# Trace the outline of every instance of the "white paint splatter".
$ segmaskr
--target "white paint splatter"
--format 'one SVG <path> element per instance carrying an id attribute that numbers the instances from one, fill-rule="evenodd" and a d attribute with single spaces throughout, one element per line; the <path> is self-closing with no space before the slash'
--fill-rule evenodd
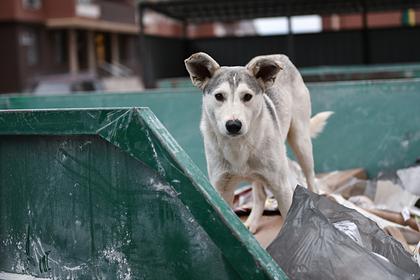
<path id="1" fill-rule="evenodd" d="M 149 184 L 154 190 L 158 191 L 162 191 L 173 197 L 177 196 L 178 194 L 172 186 L 168 184 L 165 184 L 159 181 L 157 181 L 153 178 L 150 178 L 149 180 Z"/>
<path id="2" fill-rule="evenodd" d="M 116 274 L 118 280 L 131 280 L 132 278 L 132 273 L 126 257 L 124 254 L 113 247 L 108 247 L 102 251 L 102 255 L 106 261 L 112 264 L 116 264 L 118 268 L 117 272 L 117 276 Z"/>

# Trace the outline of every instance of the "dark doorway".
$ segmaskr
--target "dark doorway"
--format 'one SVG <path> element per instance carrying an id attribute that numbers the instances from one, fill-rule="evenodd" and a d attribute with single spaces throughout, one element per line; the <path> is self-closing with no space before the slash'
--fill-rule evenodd
<path id="1" fill-rule="evenodd" d="M 88 44 L 87 36 L 87 32 L 86 31 L 82 31 L 78 30 L 76 34 L 77 42 L 77 53 L 79 68 L 81 70 L 87 70 L 88 68 L 88 48 L 87 44 Z"/>

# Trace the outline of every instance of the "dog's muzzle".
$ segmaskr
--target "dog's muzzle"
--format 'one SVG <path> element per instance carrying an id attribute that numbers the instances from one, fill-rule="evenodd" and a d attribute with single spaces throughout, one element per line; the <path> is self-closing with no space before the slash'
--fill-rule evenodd
<path id="1" fill-rule="evenodd" d="M 241 121 L 237 120 L 230 120 L 226 122 L 225 126 L 227 131 L 228 131 L 229 135 L 236 136 L 234 135 L 238 135 L 242 127 L 242 125 Z"/>

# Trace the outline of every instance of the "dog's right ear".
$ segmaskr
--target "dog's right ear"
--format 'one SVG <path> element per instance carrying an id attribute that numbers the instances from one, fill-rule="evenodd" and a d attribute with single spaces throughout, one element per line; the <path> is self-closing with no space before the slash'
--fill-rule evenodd
<path id="1" fill-rule="evenodd" d="M 264 89 L 266 89 L 274 84 L 274 82 L 279 71 L 283 69 L 278 60 L 278 55 L 267 55 L 263 56 L 258 56 L 252 59 L 246 66 L 246 67 L 257 80 Z"/>
<path id="2" fill-rule="evenodd" d="M 201 52 L 192 55 L 184 61 L 186 68 L 190 75 L 193 85 L 197 87 L 202 90 L 203 90 L 205 86 L 209 80 L 220 67 L 218 63 L 212 58 L 208 54 Z"/>

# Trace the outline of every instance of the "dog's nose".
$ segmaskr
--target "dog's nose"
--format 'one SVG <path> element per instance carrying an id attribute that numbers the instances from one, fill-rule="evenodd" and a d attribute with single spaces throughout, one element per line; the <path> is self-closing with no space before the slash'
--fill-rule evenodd
<path id="1" fill-rule="evenodd" d="M 228 120 L 225 125 L 227 130 L 229 133 L 230 134 L 238 134 L 241 129 L 242 125 L 242 123 L 238 120 Z"/>

